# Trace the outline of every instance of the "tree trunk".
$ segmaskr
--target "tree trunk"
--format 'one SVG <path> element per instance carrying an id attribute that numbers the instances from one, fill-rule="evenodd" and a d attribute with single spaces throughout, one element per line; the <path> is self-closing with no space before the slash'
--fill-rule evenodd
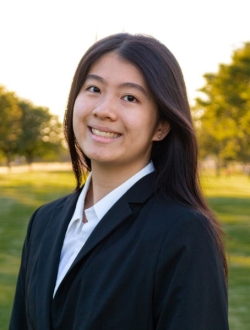
<path id="1" fill-rule="evenodd" d="M 221 172 L 221 164 L 220 159 L 217 155 L 215 163 L 215 172 L 216 176 L 220 176 Z"/>
<path id="2" fill-rule="evenodd" d="M 31 156 L 26 156 L 27 164 L 28 162 L 29 172 L 32 172 L 33 170 L 32 163 L 33 165 L 33 157 Z"/>
<path id="3" fill-rule="evenodd" d="M 7 166 L 10 171 L 11 169 L 11 156 L 9 152 L 5 152 L 6 160 L 6 166 Z"/>

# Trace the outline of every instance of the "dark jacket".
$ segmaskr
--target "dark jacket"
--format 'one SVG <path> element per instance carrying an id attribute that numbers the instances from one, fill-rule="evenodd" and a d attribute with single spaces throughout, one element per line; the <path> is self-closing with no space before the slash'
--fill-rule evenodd
<path id="1" fill-rule="evenodd" d="M 223 271 L 222 261 L 218 251 L 218 247 L 206 218 L 192 209 L 164 199 L 152 193 L 153 174 L 149 174 L 136 183 L 108 212 L 95 228 L 60 285 L 54 299 L 53 294 L 64 236 L 73 213 L 80 191 L 43 206 L 35 212 L 30 222 L 24 247 L 11 321 L 10 330 L 164 330 L 227 330 L 227 293 Z"/>

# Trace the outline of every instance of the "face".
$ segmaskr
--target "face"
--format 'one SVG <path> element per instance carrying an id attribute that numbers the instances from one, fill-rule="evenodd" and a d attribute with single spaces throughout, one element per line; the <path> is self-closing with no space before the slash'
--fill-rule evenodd
<path id="1" fill-rule="evenodd" d="M 92 169 L 94 165 L 109 166 L 110 169 L 115 168 L 125 168 L 135 173 L 146 165 L 150 159 L 151 150 L 153 141 L 158 141 L 166 136 L 166 123 L 159 123 L 157 115 L 157 106 L 152 98 L 142 75 L 136 67 L 120 58 L 117 54 L 111 52 L 104 55 L 97 61 L 91 67 L 84 83 L 75 101 L 73 113 L 73 125 L 74 133 L 80 147 L 84 153 L 91 161 Z"/>

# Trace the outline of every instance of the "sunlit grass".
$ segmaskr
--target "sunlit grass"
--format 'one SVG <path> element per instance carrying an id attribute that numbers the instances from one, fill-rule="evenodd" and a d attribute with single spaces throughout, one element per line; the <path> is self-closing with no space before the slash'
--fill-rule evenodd
<path id="1" fill-rule="evenodd" d="M 246 268 L 250 268 L 250 256 L 236 255 L 231 255 L 229 261 L 231 266 L 241 266 Z"/>
<path id="2" fill-rule="evenodd" d="M 72 172 L 59 172 L 33 171 L 35 172 L 0 174 L 0 181 L 0 249 L 0 329 L 6 330 L 8 326 L 17 274 L 20 262 L 21 250 L 29 219 L 36 208 L 45 203 L 72 192 L 76 183 Z M 230 269 L 229 276 L 229 304 L 230 330 L 246 330 L 250 323 L 250 262 L 250 179 L 245 175 L 224 176 L 218 177 L 204 174 L 201 181 L 208 202 L 217 216 L 222 222 L 225 231 L 229 237 L 226 241 Z"/>
<path id="3" fill-rule="evenodd" d="M 16 279 L 19 266 L 22 246 L 26 231 L 28 221 L 35 209 L 41 205 L 54 199 L 60 197 L 73 191 L 75 183 L 74 175 L 70 172 L 53 172 L 34 172 L 14 173 L 4 174 L 0 175 L 0 210 L 1 214 L 0 231 L 0 329 L 7 330 L 13 298 Z"/>
<path id="4" fill-rule="evenodd" d="M 229 272 L 229 318 L 231 330 L 245 330 L 249 328 L 250 320 L 250 241 L 250 177 L 243 175 L 221 176 L 220 177 L 204 174 L 201 181 L 204 192 L 209 204 L 223 225 L 223 229 L 227 234 L 226 244 L 228 252 Z"/>
<path id="5" fill-rule="evenodd" d="M 250 198 L 250 177 L 242 174 L 242 175 L 219 176 L 211 175 L 204 173 L 201 178 L 201 182 L 204 192 L 207 197 L 225 197 Z"/>

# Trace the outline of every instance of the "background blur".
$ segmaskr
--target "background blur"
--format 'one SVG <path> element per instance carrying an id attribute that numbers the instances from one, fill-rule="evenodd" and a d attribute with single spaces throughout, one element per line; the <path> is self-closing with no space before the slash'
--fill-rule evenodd
<path id="1" fill-rule="evenodd" d="M 33 211 L 41 204 L 73 191 L 74 181 L 62 132 L 62 122 L 71 81 L 78 62 L 88 47 L 98 39 L 113 33 L 124 32 L 149 34 L 160 40 L 173 52 L 182 67 L 200 146 L 200 163 L 202 186 L 209 203 L 222 222 L 228 236 L 226 240 L 230 265 L 229 284 L 229 313 L 231 330 L 247 330 L 250 323 L 250 120 L 250 0 L 222 0 L 200 1 L 196 0 L 156 1 L 129 0 L 122 2 L 107 0 L 86 1 L 72 0 L 0 0 L 0 27 L 1 31 L 0 72 L 0 259 L 0 329 L 7 330 L 22 246 L 28 221 Z"/>

